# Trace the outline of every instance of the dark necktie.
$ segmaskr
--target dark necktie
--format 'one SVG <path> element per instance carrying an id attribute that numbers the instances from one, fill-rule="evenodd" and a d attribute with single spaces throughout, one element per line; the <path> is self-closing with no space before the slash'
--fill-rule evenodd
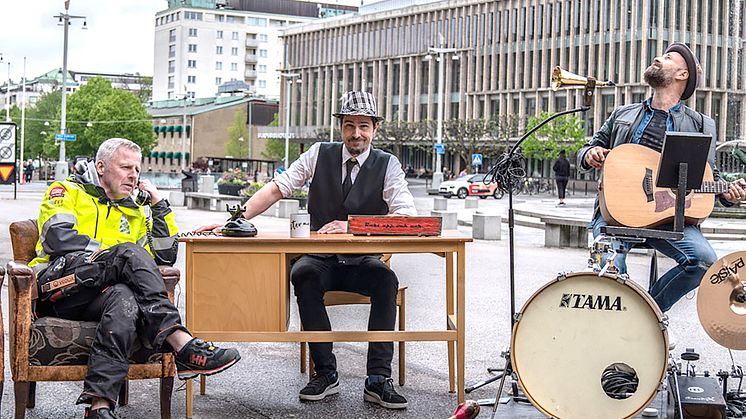
<path id="1" fill-rule="evenodd" d="M 352 186 L 352 181 L 351 176 L 353 168 L 357 165 L 357 160 L 353 158 L 346 161 L 346 176 L 343 182 L 342 187 L 343 201 L 347 197 L 349 193 Z"/>

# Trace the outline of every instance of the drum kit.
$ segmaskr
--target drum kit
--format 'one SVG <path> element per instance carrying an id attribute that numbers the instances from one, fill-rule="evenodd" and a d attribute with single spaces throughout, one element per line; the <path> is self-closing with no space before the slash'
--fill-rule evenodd
<path id="1" fill-rule="evenodd" d="M 507 351 L 507 375 L 512 375 L 531 404 L 547 417 L 577 419 L 630 418 L 647 411 L 668 377 L 668 409 L 662 417 L 683 418 L 726 418 L 725 403 L 716 401 L 730 398 L 737 405 L 743 406 L 744 397 L 738 392 L 727 392 L 727 379 L 733 377 L 743 380 L 743 371 L 734 365 L 731 372 L 718 372 L 717 378 L 695 374 L 693 366 L 683 368 L 669 353 L 667 319 L 649 294 L 626 275 L 617 273 L 613 267 L 613 257 L 620 246 L 609 245 L 612 241 L 596 241 L 592 247 L 588 272 L 561 274 L 535 292 L 516 315 L 511 338 L 511 350 Z M 713 340 L 728 349 L 746 350 L 746 252 L 736 252 L 723 257 L 710 267 L 700 285 L 697 300 L 699 319 L 704 329 Z M 696 399 L 711 400 L 707 403 L 688 400 L 679 389 L 707 392 L 708 385 L 718 389 Z M 600 253 L 608 253 L 611 268 L 600 269 Z M 700 357 L 690 349 L 681 356 L 688 363 Z M 738 407 L 729 410 L 736 417 L 740 417 Z M 501 383 L 496 400 L 500 400 Z"/>

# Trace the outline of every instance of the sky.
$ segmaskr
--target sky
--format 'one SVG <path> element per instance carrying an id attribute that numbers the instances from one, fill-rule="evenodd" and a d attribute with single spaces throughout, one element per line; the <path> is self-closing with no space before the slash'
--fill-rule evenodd
<path id="1" fill-rule="evenodd" d="M 82 30 L 83 19 L 75 19 L 69 27 L 68 50 L 68 70 L 104 73 L 138 73 L 151 76 L 153 71 L 154 29 L 154 18 L 156 13 L 167 8 L 167 0 L 70 0 L 70 15 L 86 16 L 88 30 Z M 23 75 L 23 60 L 26 56 L 26 77 L 30 79 L 62 66 L 63 56 L 63 28 L 54 16 L 64 11 L 64 0 L 0 0 L 0 16 L 4 17 L 0 29 L 0 51 L 4 60 L 0 64 L 0 85 L 8 78 L 8 62 L 10 62 L 10 78 L 14 81 L 20 80 Z M 359 0 L 339 0 L 340 4 L 359 5 Z"/>

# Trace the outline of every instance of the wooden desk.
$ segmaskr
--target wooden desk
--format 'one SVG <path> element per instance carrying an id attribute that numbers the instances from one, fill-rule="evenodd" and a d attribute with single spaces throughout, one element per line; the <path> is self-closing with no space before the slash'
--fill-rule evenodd
<path id="1" fill-rule="evenodd" d="M 355 236 L 348 234 L 319 235 L 313 232 L 310 238 L 290 238 L 288 233 L 263 233 L 251 238 L 235 238 L 208 236 L 183 237 L 180 241 L 186 243 L 186 325 L 194 335 L 207 340 L 223 342 L 320 342 L 339 341 L 343 342 L 428 341 L 447 341 L 451 369 L 455 345 L 458 401 L 464 401 L 465 299 L 465 244 L 473 240 L 455 230 L 443 232 L 439 237 L 409 237 Z M 446 314 L 446 330 L 414 331 L 335 331 L 327 332 L 289 331 L 290 310 L 289 255 L 305 253 L 433 253 L 445 258 Z M 187 381 L 187 417 L 192 417 L 192 380 Z M 449 380 L 450 392 L 456 391 L 453 380 Z"/>

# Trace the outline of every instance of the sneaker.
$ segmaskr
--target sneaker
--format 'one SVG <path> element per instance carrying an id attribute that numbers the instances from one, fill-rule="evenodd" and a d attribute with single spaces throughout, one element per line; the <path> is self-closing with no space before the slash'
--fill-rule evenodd
<path id="1" fill-rule="evenodd" d="M 313 375 L 307 385 L 300 391 L 299 396 L 300 400 L 309 401 L 319 401 L 323 399 L 328 395 L 337 394 L 339 391 L 339 380 L 338 373 L 335 371 L 326 375 L 315 374 Z"/>
<path id="2" fill-rule="evenodd" d="M 92 410 L 88 406 L 85 410 L 85 414 L 84 419 L 120 419 L 113 411 L 108 408 L 103 408 Z"/>
<path id="3" fill-rule="evenodd" d="M 560 202 L 556 205 L 560 206 L 564 206 L 567 204 L 564 202 Z"/>
<path id="4" fill-rule="evenodd" d="M 380 376 L 370 376 L 365 380 L 364 401 L 375 403 L 383 407 L 390 409 L 405 409 L 408 405 L 407 400 L 401 395 L 396 392 L 391 378 Z"/>
<path id="5" fill-rule="evenodd" d="M 193 338 L 176 354 L 175 359 L 179 380 L 185 380 L 193 378 L 200 374 L 207 376 L 221 372 L 233 365 L 241 359 L 240 355 L 237 350 L 232 348 L 224 349 L 217 347 L 198 338 Z"/>

